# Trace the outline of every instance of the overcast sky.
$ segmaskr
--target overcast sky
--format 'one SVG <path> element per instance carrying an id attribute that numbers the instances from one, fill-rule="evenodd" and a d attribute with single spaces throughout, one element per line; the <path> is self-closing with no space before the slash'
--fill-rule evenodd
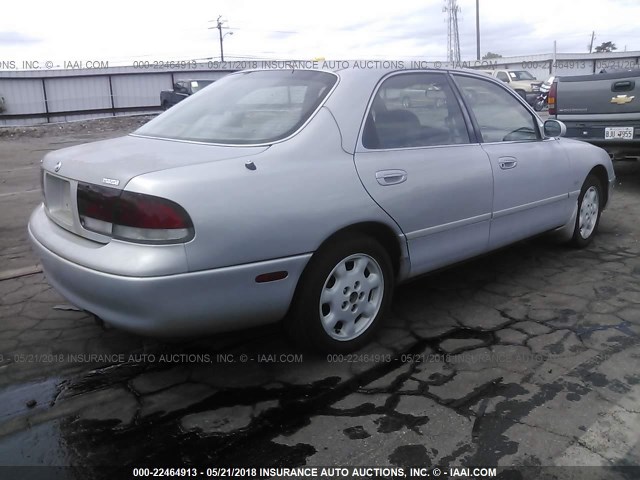
<path id="1" fill-rule="evenodd" d="M 223 33 L 234 32 L 224 38 L 225 59 L 241 58 L 274 59 L 403 59 L 446 60 L 447 28 L 444 0 L 402 0 L 379 2 L 352 0 L 313 2 L 301 0 L 195 0 L 164 2 L 157 1 L 113 0 L 98 2 L 67 0 L 27 1 L 4 1 L 0 18 L 0 61 L 49 60 L 56 62 L 82 60 L 107 60 L 112 64 L 130 63 L 135 60 L 164 61 L 208 58 L 219 59 L 220 52 L 215 19 L 221 14 L 226 21 Z M 483 55 L 489 51 L 509 56 L 551 52 L 556 39 L 559 52 L 586 52 L 592 30 L 596 32 L 595 46 L 607 40 L 615 42 L 619 50 L 640 50 L 640 30 L 637 25 L 640 14 L 640 0 L 480 0 L 481 50 Z M 459 24 L 462 59 L 475 60 L 475 0 L 459 0 Z"/>

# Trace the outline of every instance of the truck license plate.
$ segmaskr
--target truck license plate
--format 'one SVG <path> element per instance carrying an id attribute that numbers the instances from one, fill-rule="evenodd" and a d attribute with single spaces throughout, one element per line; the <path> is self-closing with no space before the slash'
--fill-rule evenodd
<path id="1" fill-rule="evenodd" d="M 634 127 L 605 127 L 605 139 L 628 140 L 632 140 L 634 136 Z"/>

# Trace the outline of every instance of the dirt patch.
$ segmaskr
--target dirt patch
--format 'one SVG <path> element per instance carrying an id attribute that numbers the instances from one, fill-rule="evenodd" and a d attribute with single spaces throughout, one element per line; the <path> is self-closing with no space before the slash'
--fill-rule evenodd
<path id="1" fill-rule="evenodd" d="M 151 115 L 121 116 L 78 121 L 61 123 L 44 124 L 31 126 L 16 126 L 0 127 L 0 138 L 5 139 L 15 139 L 28 137 L 35 138 L 83 133 L 91 134 L 114 131 L 133 131 L 143 125 L 157 115 L 153 114 Z"/>

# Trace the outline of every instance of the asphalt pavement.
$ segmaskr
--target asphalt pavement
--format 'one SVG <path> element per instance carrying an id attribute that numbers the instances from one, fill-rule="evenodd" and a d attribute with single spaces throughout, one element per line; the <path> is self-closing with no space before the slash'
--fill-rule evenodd
<path id="1" fill-rule="evenodd" d="M 30 133 L 0 137 L 0 454 L 0 465 L 87 466 L 211 466 L 264 467 L 377 465 L 382 466 L 521 466 L 537 479 L 546 466 L 568 466 L 558 478 L 634 478 L 624 467 L 640 465 L 640 244 L 640 162 L 620 162 L 615 165 L 618 179 L 614 197 L 603 215 L 598 236 L 587 250 L 573 250 L 544 239 L 533 239 L 398 288 L 388 321 L 373 344 L 352 355 L 314 355 L 296 350 L 283 339 L 279 325 L 169 344 L 104 327 L 86 314 L 75 310 L 48 285 L 26 241 L 26 223 L 31 210 L 40 202 L 38 171 L 40 157 L 49 150 L 126 133 L 132 126 L 118 128 Z M 100 469 L 90 471 L 85 478 L 100 478 Z M 605 471 L 597 466 L 619 467 Z"/>

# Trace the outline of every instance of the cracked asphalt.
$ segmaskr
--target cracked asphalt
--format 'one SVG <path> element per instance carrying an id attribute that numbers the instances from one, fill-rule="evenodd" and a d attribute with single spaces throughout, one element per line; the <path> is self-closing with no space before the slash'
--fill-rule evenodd
<path id="1" fill-rule="evenodd" d="M 619 467 L 640 466 L 640 177 L 640 162 L 620 162 L 615 165 L 618 183 L 612 202 L 602 217 L 599 234 L 589 248 L 575 251 L 539 237 L 399 287 L 387 322 L 374 343 L 353 355 L 319 356 L 293 350 L 276 326 L 169 344 L 103 327 L 83 312 L 74 311 L 46 282 L 26 241 L 27 217 L 40 200 L 38 173 L 40 157 L 49 150 L 126 133 L 132 126 L 124 122 L 107 129 L 90 126 L 85 130 L 3 136 L 0 145 L 0 319 L 0 465 L 97 466 L 315 466 L 523 466 L 536 479 L 547 466 L 617 467 L 611 470 L 592 470 L 594 478 L 638 478 Z M 564 470 L 559 478 L 592 478 L 576 468 Z"/>

